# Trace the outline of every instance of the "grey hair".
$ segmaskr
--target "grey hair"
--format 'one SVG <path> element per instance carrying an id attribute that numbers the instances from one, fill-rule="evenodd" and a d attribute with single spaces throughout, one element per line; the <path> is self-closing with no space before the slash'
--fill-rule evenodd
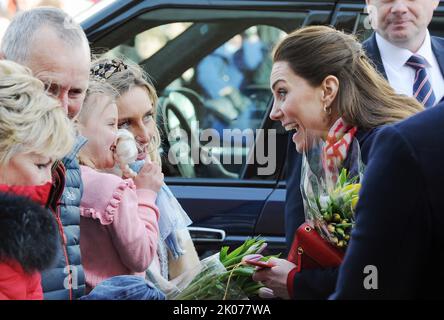
<path id="1" fill-rule="evenodd" d="M 1 50 L 7 59 L 23 64 L 29 61 L 30 54 L 34 39 L 42 27 L 48 27 L 52 29 L 60 39 L 73 48 L 86 44 L 89 51 L 88 40 L 81 26 L 75 22 L 72 18 L 63 11 L 57 8 L 47 7 L 40 7 L 31 10 L 25 11 L 15 16 L 5 32 L 1 45 Z"/>

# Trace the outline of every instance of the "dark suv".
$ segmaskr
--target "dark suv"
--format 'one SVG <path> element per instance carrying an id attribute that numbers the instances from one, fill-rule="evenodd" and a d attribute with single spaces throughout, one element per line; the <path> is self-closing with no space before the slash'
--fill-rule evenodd
<path id="1" fill-rule="evenodd" d="M 284 215 L 287 132 L 281 126 L 268 118 L 272 103 L 268 80 L 271 67 L 271 49 L 287 33 L 302 26 L 324 24 L 355 34 L 363 41 L 373 32 L 368 25 L 364 1 L 339 1 L 201 0 L 160 0 L 130 1 L 124 0 L 113 2 L 105 8 L 81 21 L 95 53 L 123 54 L 139 64 L 150 74 L 159 94 L 159 126 L 163 132 L 163 170 L 168 184 L 194 222 L 190 230 L 200 254 L 206 254 L 225 245 L 239 245 L 247 236 L 260 235 L 267 237 L 271 252 L 285 252 Z M 433 35 L 444 35 L 444 4 L 441 3 L 429 28 Z M 306 55 L 316 55 L 315 51 Z"/>

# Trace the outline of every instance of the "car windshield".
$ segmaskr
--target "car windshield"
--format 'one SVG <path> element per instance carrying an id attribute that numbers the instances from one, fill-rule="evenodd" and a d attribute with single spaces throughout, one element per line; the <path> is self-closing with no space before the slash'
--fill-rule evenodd
<path id="1" fill-rule="evenodd" d="M 170 42 L 186 31 L 193 23 L 176 22 L 178 23 L 170 23 L 155 27 L 139 34 L 129 43 L 122 44 L 112 49 L 108 54 L 112 56 L 115 55 L 119 55 L 123 54 L 138 63 L 140 63 L 149 58 L 166 46 Z"/>
<path id="2" fill-rule="evenodd" d="M 91 2 L 82 1 L 69 1 L 68 6 L 71 2 L 71 4 L 75 4 L 77 12 L 78 13 L 74 15 L 74 20 L 78 23 L 80 24 L 87 19 L 103 9 L 108 6 L 117 1 L 115 0 L 101 0 L 94 4 L 91 4 Z M 80 5 L 84 2 L 85 2 L 85 5 Z"/>

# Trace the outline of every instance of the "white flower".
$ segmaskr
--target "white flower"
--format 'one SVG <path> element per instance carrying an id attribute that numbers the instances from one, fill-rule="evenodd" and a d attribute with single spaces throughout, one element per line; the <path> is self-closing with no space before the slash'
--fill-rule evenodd
<path id="1" fill-rule="evenodd" d="M 319 201 L 320 205 L 322 210 L 326 210 L 328 207 L 328 205 L 330 201 L 330 197 L 327 195 L 322 195 L 324 196 L 320 196 Z"/>

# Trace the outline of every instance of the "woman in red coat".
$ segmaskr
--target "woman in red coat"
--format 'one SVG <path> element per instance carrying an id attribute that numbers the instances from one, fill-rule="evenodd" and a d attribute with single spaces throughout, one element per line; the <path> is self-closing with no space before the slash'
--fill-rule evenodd
<path id="1" fill-rule="evenodd" d="M 51 264 L 54 259 L 58 242 L 57 234 L 57 227 L 55 221 L 47 209 L 42 206 L 47 202 L 51 184 L 41 186 L 23 187 L 11 187 L 3 185 L 0 186 L 0 238 L 0 300 L 42 300 L 43 296 L 39 271 L 43 270 Z M 32 197 L 35 201 L 31 200 L 28 196 Z M 26 196 L 18 196 L 22 193 Z"/>
<path id="2" fill-rule="evenodd" d="M 32 76 L 29 70 L 15 63 L 3 60 L 0 64 L 0 299 L 43 299 L 40 277 L 40 271 L 50 266 L 55 257 L 57 246 L 60 242 L 57 238 L 57 225 L 53 217 L 45 207 L 56 200 L 57 194 L 50 195 L 52 185 L 51 168 L 56 160 L 66 155 L 71 149 L 74 139 L 72 126 L 58 102 L 45 94 L 43 83 Z"/>

